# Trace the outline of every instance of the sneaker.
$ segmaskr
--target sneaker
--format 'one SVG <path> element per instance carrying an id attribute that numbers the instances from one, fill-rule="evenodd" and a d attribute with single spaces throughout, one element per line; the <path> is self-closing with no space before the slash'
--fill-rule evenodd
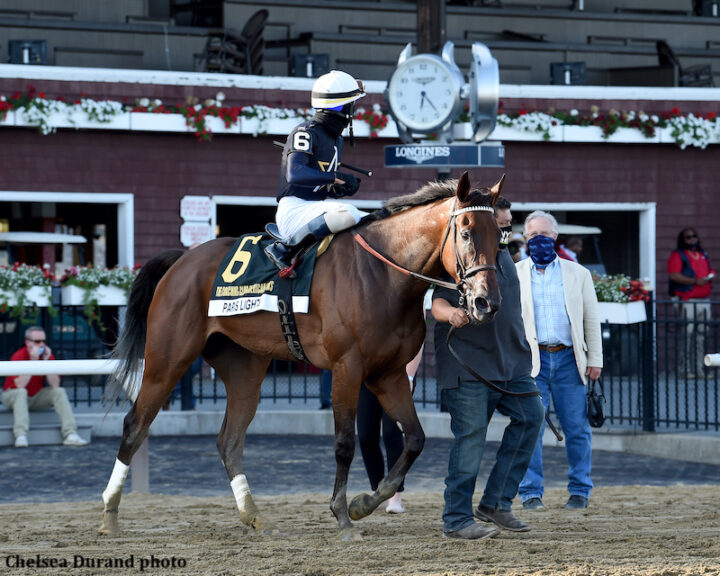
<path id="1" fill-rule="evenodd" d="M 474 522 L 473 523 L 457 531 L 443 531 L 443 538 L 452 538 L 472 540 L 482 540 L 490 538 L 498 534 L 500 531 L 496 526 L 482 526 Z"/>
<path id="2" fill-rule="evenodd" d="M 492 522 L 501 528 L 515 532 L 526 532 L 531 530 L 530 526 L 518 518 L 509 510 L 493 509 L 481 505 L 475 509 L 474 514 L 476 518 L 484 522 Z"/>
<path id="3" fill-rule="evenodd" d="M 72 432 L 64 438 L 63 443 L 66 446 L 83 446 L 89 443 L 81 437 L 75 432 Z"/>
<path id="4" fill-rule="evenodd" d="M 530 510 L 543 511 L 547 509 L 543 504 L 541 498 L 537 497 L 533 497 L 526 500 L 522 503 L 524 510 Z"/>
<path id="5" fill-rule="evenodd" d="M 390 514 L 399 514 L 405 512 L 402 502 L 402 497 L 400 492 L 396 492 L 387 502 L 387 506 L 385 507 L 385 511 Z"/>
<path id="6" fill-rule="evenodd" d="M 24 448 L 29 446 L 29 444 L 28 439 L 26 435 L 19 435 L 15 440 L 15 444 L 14 444 L 16 448 Z"/>
<path id="7" fill-rule="evenodd" d="M 584 509 L 588 507 L 589 499 L 580 495 L 574 494 L 570 496 L 568 501 L 565 506 L 566 509 Z"/>

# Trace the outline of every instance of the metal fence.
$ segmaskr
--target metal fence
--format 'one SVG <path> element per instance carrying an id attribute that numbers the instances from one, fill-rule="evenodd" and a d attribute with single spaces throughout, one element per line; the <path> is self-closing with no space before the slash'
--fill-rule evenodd
<path id="1" fill-rule="evenodd" d="M 720 302 L 682 304 L 671 300 L 654 300 L 646 304 L 648 321 L 634 324 L 603 324 L 604 367 L 602 379 L 606 398 L 607 425 L 614 428 L 652 430 L 720 430 L 720 394 L 717 369 L 704 367 L 701 360 L 706 353 L 720 352 Z M 100 358 L 109 354 L 122 309 L 112 308 L 103 310 L 103 326 L 87 323 L 81 307 L 62 307 L 54 317 L 43 310 L 30 322 L 44 326 L 51 346 L 57 359 Z M 294 362 L 272 361 L 261 390 L 261 403 L 315 407 L 320 405 L 320 385 L 321 371 L 312 366 Z M 209 365 L 199 361 L 174 390 L 169 403 L 172 408 L 215 409 L 224 406 L 226 389 Z M 422 360 L 416 377 L 415 402 L 419 409 L 441 410 L 441 405 L 435 370 L 433 321 L 428 319 L 428 330 Z M 91 406 L 101 401 L 106 376 L 65 376 L 63 384 L 75 406 Z M 6 316 L 0 316 L 0 359 L 8 359 L 14 350 L 22 346 L 25 324 Z"/>

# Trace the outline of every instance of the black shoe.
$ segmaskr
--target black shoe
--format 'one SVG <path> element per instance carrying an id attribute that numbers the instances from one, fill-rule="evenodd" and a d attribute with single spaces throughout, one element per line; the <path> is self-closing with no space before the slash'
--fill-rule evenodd
<path id="1" fill-rule="evenodd" d="M 585 497 L 578 495 L 571 495 L 568 501 L 565 506 L 566 509 L 584 509 L 588 507 L 589 499 Z"/>
<path id="2" fill-rule="evenodd" d="M 474 540 L 483 540 L 495 536 L 501 531 L 494 526 L 485 527 L 473 522 L 473 523 L 457 531 L 443 531 L 443 538 L 452 538 Z"/>
<path id="3" fill-rule="evenodd" d="M 331 408 L 331 404 L 326 403 L 322 403 L 319 408 L 321 410 L 328 410 Z"/>
<path id="4" fill-rule="evenodd" d="M 515 532 L 526 532 L 531 530 L 530 526 L 518 518 L 509 510 L 493 509 L 480 505 L 474 512 L 475 517 L 484 522 L 492 522 L 504 529 Z"/>
<path id="5" fill-rule="evenodd" d="M 278 242 L 274 242 L 266 247 L 264 251 L 270 259 L 277 267 L 278 269 L 283 270 L 290 267 L 291 263 L 290 261 L 292 253 L 285 245 Z"/>
<path id="6" fill-rule="evenodd" d="M 530 498 L 522 503 L 524 510 L 530 510 L 543 511 L 547 509 L 543 504 L 542 499 L 538 497 Z"/>

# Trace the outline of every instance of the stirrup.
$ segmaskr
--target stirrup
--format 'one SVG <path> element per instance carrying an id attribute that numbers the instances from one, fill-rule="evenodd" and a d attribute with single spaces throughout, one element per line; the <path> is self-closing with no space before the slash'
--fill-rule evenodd
<path id="1" fill-rule="evenodd" d="M 280 242 L 274 242 L 265 247 L 264 251 L 269 258 L 275 265 L 279 269 L 281 277 L 285 278 L 287 277 L 294 278 L 296 275 L 293 269 L 295 265 L 295 261 L 289 262 L 293 254 L 289 248 Z"/>

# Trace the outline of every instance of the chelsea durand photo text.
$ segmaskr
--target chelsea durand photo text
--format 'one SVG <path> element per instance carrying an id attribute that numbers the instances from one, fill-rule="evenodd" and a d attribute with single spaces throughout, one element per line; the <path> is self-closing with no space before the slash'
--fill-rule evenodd
<path id="1" fill-rule="evenodd" d="M 69 556 L 45 556 L 38 554 L 31 556 L 25 556 L 17 554 L 5 556 L 3 564 L 8 569 L 25 569 L 29 568 L 41 570 L 45 568 L 84 568 L 133 569 L 138 572 L 150 571 L 161 568 L 168 569 L 181 569 L 187 567 L 187 559 L 174 556 L 169 557 L 152 555 L 146 556 L 131 555 L 119 557 L 103 556 L 87 556 L 76 554 Z"/>

